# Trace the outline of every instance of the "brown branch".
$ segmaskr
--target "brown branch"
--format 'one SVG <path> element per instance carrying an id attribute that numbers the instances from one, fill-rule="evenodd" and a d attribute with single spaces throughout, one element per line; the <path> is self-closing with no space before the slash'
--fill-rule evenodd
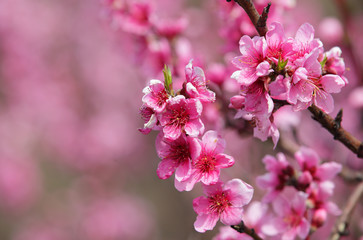
<path id="1" fill-rule="evenodd" d="M 346 167 L 343 166 L 343 168 L 339 175 L 343 180 L 349 183 L 356 183 L 363 182 L 363 172 L 359 171 L 357 171 L 351 170 Z"/>
<path id="2" fill-rule="evenodd" d="M 258 236 L 256 232 L 255 232 L 253 228 L 252 229 L 247 227 L 242 220 L 241 223 L 237 225 L 232 225 L 231 227 L 235 230 L 240 233 L 244 233 L 250 236 L 251 237 L 255 240 L 264 240 L 259 236 Z"/>
<path id="3" fill-rule="evenodd" d="M 342 117 L 342 111 L 341 109 L 335 119 L 330 116 L 314 105 L 313 105 L 308 108 L 309 110 L 313 115 L 313 119 L 317 121 L 334 136 L 334 138 L 342 143 L 353 152 L 360 158 L 363 158 L 363 143 L 355 137 L 350 133 L 345 130 L 341 125 Z"/>
<path id="4" fill-rule="evenodd" d="M 356 188 L 349 198 L 343 210 L 342 214 L 337 221 L 335 227 L 331 236 L 330 240 L 339 240 L 341 236 L 344 236 L 349 235 L 348 227 L 349 223 L 349 220 L 354 209 L 357 204 L 362 197 L 363 195 L 363 182 L 361 182 Z"/>
<path id="5" fill-rule="evenodd" d="M 266 27 L 266 22 L 268 15 L 269 9 L 271 5 L 271 3 L 269 3 L 267 7 L 265 7 L 261 16 L 260 15 L 256 9 L 252 1 L 250 0 L 235 0 L 235 2 L 239 4 L 245 11 L 249 17 L 255 27 L 257 31 L 260 36 L 265 36 L 265 35 L 268 30 L 267 25 Z"/>

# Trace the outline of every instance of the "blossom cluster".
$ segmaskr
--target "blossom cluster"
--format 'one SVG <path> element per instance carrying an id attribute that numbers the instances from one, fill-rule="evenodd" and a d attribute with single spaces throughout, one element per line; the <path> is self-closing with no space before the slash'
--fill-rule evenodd
<path id="1" fill-rule="evenodd" d="M 181 73 L 184 66 L 188 61 L 190 56 L 189 52 L 190 44 L 188 40 L 181 37 L 188 24 L 187 19 L 182 16 L 175 19 L 169 18 L 165 19 L 156 14 L 153 4 L 148 1 L 120 0 L 101 0 L 104 6 L 104 11 L 106 16 L 110 21 L 112 26 L 117 29 L 127 33 L 132 36 L 133 54 L 139 66 L 141 62 L 144 71 L 151 75 L 158 74 L 163 68 L 165 64 L 172 67 L 178 74 Z M 182 53 L 177 49 L 183 49 Z"/>
<path id="2" fill-rule="evenodd" d="M 202 232 L 213 229 L 220 217 L 222 223 L 229 225 L 241 222 L 243 207 L 251 200 L 253 193 L 253 187 L 236 178 L 224 184 L 220 180 L 220 169 L 231 167 L 234 163 L 234 158 L 224 153 L 226 143 L 224 139 L 220 137 L 216 131 L 208 131 L 204 133 L 204 125 L 200 118 L 203 108 L 203 103 L 210 103 L 215 101 L 215 93 L 207 88 L 204 72 L 201 68 L 193 66 L 191 60 L 185 69 L 186 79 L 181 90 L 174 91 L 170 70 L 164 68 L 164 82 L 155 79 L 150 81 L 149 85 L 143 89 L 144 95 L 142 99 L 141 115 L 145 121 L 144 128 L 139 130 L 146 135 L 152 130 L 160 130 L 156 140 L 156 148 L 158 155 L 161 159 L 157 169 L 157 175 L 162 179 L 168 179 L 175 171 L 175 188 L 180 191 L 190 191 L 198 181 L 202 183 L 206 197 L 196 198 L 193 203 L 194 209 L 199 215 L 194 225 L 197 231 Z"/>
<path id="3" fill-rule="evenodd" d="M 257 177 L 257 185 L 263 189 L 267 189 L 267 193 L 264 197 L 261 202 L 253 202 L 248 208 L 244 217 L 244 222 L 248 227 L 252 228 L 261 236 L 268 236 L 274 239 L 292 240 L 298 238 L 305 239 L 319 228 L 323 226 L 327 219 L 328 213 L 334 215 L 339 215 L 341 210 L 329 199 L 333 195 L 334 185 L 332 180 L 341 170 L 342 166 L 335 162 L 329 162 L 321 163 L 319 157 L 315 151 L 308 148 L 302 147 L 295 155 L 298 167 L 293 167 L 287 160 L 284 154 L 278 153 L 276 158 L 272 156 L 268 155 L 264 157 L 263 161 L 268 172 L 261 176 Z M 250 237 L 225 228 L 221 228 L 220 233 L 213 239 L 220 240 L 235 239 L 233 240 L 250 239 Z M 270 203 L 272 205 L 273 213 L 268 211 Z"/>
<path id="4" fill-rule="evenodd" d="M 275 102 L 292 105 L 294 111 L 299 111 L 315 105 L 325 112 L 330 114 L 335 106 L 331 93 L 338 93 L 348 82 L 344 75 L 345 67 L 340 48 L 335 47 L 324 53 L 323 44 L 319 39 L 314 38 L 314 28 L 308 23 L 303 24 L 298 30 L 294 38 L 286 37 L 282 24 L 274 21 L 270 27 L 265 37 L 256 36 L 252 38 L 246 35 L 241 38 L 239 43 L 241 55 L 234 58 L 232 62 L 239 70 L 235 71 L 232 76 L 240 85 L 240 94 L 231 98 L 231 107 L 238 109 L 236 117 L 242 117 L 255 123 L 254 136 L 264 141 L 270 136 L 276 146 L 280 134 L 274 122 L 273 114 L 276 110 Z"/>

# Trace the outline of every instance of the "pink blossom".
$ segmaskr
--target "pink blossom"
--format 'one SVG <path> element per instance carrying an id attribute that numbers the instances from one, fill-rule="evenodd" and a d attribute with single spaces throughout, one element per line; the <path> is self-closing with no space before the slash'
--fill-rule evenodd
<path id="1" fill-rule="evenodd" d="M 322 74 L 321 66 L 317 59 L 319 54 L 318 50 L 316 49 L 306 56 L 301 65 L 301 67 L 298 67 L 292 77 L 292 81 L 287 93 L 287 101 L 292 104 L 294 104 L 294 110 L 300 110 L 305 109 L 312 104 L 314 104 L 326 112 L 329 113 L 334 109 L 334 102 L 330 93 L 338 93 L 343 86 L 345 86 L 345 81 L 338 75 L 329 74 L 321 76 Z"/>
<path id="2" fill-rule="evenodd" d="M 175 171 L 175 178 L 180 181 L 181 181 L 189 177 L 191 170 L 191 161 L 189 143 L 193 139 L 184 135 L 186 134 L 181 134 L 179 138 L 175 140 L 170 140 L 164 137 L 163 132 L 160 132 L 156 140 L 156 149 L 159 157 L 162 159 L 158 166 L 157 173 L 160 179 L 164 179 L 169 178 Z"/>
<path id="3" fill-rule="evenodd" d="M 133 2 L 132 4 L 128 4 L 127 13 L 125 14 L 120 15 L 117 22 L 124 31 L 139 35 L 146 35 L 149 30 L 150 30 L 151 26 L 150 18 L 151 12 L 151 7 L 149 3 L 145 2 Z"/>
<path id="4" fill-rule="evenodd" d="M 232 106 L 241 106 L 242 108 L 236 114 L 235 118 L 243 117 L 247 120 L 251 120 L 255 121 L 254 136 L 262 140 L 262 141 L 266 141 L 269 136 L 271 136 L 273 140 L 275 147 L 279 138 L 279 132 L 273 121 L 272 113 L 274 105 L 272 100 L 266 89 L 266 84 L 263 79 L 259 79 L 247 87 L 243 86 L 241 87 L 243 96 L 236 96 L 230 100 L 233 100 Z"/>
<path id="5" fill-rule="evenodd" d="M 260 77 L 269 75 L 273 71 L 270 67 L 270 63 L 266 60 L 267 44 L 265 38 L 256 36 L 251 39 L 250 37 L 245 35 L 240 40 L 240 51 L 242 55 L 234 58 L 232 62 L 239 70 L 234 72 L 231 77 L 237 80 L 242 85 L 248 86 L 254 82 Z"/>
<path id="6" fill-rule="evenodd" d="M 179 95 L 169 100 L 166 108 L 166 112 L 161 114 L 159 121 L 163 127 L 163 131 L 165 135 L 165 137 L 171 140 L 175 140 L 184 132 L 193 137 L 196 137 L 204 132 L 204 125 L 200 119 L 200 117 L 202 110 L 202 104 L 196 99 L 185 99 L 185 96 Z"/>
<path id="7" fill-rule="evenodd" d="M 1 152 L 0 159 L 0 190 L 1 194 L 0 203 L 0 209 L 8 213 L 19 213 L 27 209 L 33 205 L 41 193 L 42 191 L 42 183 L 38 172 L 37 165 L 33 161 L 33 159 L 19 159 L 5 155 Z"/>
<path id="8" fill-rule="evenodd" d="M 165 88 L 164 83 L 159 80 L 154 79 L 150 81 L 149 86 L 148 86 L 143 89 L 143 93 L 145 94 L 142 99 L 143 103 L 147 106 L 151 108 L 156 112 L 159 113 L 163 111 L 165 109 L 167 101 L 170 97 L 166 91 Z"/>
<path id="9" fill-rule="evenodd" d="M 297 192 L 293 199 L 289 201 L 281 196 L 273 202 L 273 207 L 275 212 L 278 216 L 273 222 L 277 230 L 280 232 L 282 240 L 293 240 L 297 236 L 303 239 L 305 239 L 309 233 L 310 228 L 310 224 L 305 217 L 306 207 L 306 203 L 307 195 L 302 192 Z"/>
<path id="10" fill-rule="evenodd" d="M 197 218 L 194 224 L 196 231 L 200 232 L 204 232 L 207 230 L 212 230 L 215 226 L 219 218 L 223 224 L 230 225 L 238 224 L 242 220 L 243 206 L 249 203 L 253 195 L 253 189 L 251 186 L 239 179 L 233 179 L 224 184 L 222 182 L 218 182 L 212 185 L 204 185 L 203 187 L 206 197 L 202 196 L 194 199 L 193 204 L 194 211 L 198 214 Z"/>
<path id="11" fill-rule="evenodd" d="M 220 137 L 215 131 L 209 131 L 204 134 L 201 140 L 195 138 L 194 137 L 190 143 L 190 149 L 192 160 L 192 170 L 191 174 L 189 178 L 178 182 L 176 178 L 175 187 L 180 191 L 184 190 L 189 191 L 194 187 L 195 183 L 200 181 L 205 184 L 208 185 L 216 183 L 219 179 L 220 171 L 221 168 L 226 168 L 231 167 L 234 163 L 234 158 L 230 156 L 223 153 L 225 146 L 225 140 Z"/>
<path id="12" fill-rule="evenodd" d="M 325 181 L 317 184 L 312 185 L 307 189 L 307 193 L 309 194 L 307 202 L 309 206 L 310 207 L 316 211 L 320 209 L 322 209 L 331 214 L 337 216 L 341 214 L 341 210 L 339 208 L 334 202 L 328 200 L 333 196 L 333 190 L 334 192 L 335 185 L 333 182 L 329 181 Z"/>
<path id="13" fill-rule="evenodd" d="M 200 100 L 202 102 L 214 102 L 215 100 L 215 93 L 207 88 L 206 85 L 206 79 L 204 73 L 204 72 L 201 68 L 192 66 L 193 65 L 191 60 L 188 65 L 185 67 L 186 81 L 186 91 L 188 95 L 192 98 L 196 98 Z"/>
<path id="14" fill-rule="evenodd" d="M 294 175 L 294 171 L 287 161 L 285 155 L 281 153 L 278 153 L 276 158 L 270 155 L 265 156 L 262 161 L 265 163 L 265 167 L 268 172 L 262 176 L 257 177 L 256 182 L 259 187 L 268 190 L 268 193 L 264 196 L 263 201 L 266 202 L 270 202 L 275 199 L 278 194 L 284 189 L 285 185 L 287 179 Z"/>
<path id="15" fill-rule="evenodd" d="M 170 21 L 172 20 L 159 20 L 155 21 L 153 18 L 152 21 L 156 29 L 156 31 L 159 36 L 163 36 L 169 39 L 173 39 L 184 31 L 188 24 L 188 20 L 183 17 L 176 20 Z"/>
<path id="16" fill-rule="evenodd" d="M 302 147 L 301 147 L 299 151 L 295 153 L 295 158 L 297 161 L 300 167 L 303 172 L 308 172 L 311 176 L 314 181 L 324 181 L 333 179 L 341 170 L 342 168 L 341 164 L 339 164 L 335 162 L 327 162 L 320 165 L 320 159 L 317 153 L 313 150 L 308 148 Z"/>

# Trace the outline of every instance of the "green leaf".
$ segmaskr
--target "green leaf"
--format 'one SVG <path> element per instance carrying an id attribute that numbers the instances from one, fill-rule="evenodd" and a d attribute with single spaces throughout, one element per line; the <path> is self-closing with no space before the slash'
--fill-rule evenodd
<path id="1" fill-rule="evenodd" d="M 171 95 L 173 95 L 172 83 L 172 79 L 171 72 L 168 66 L 166 65 L 165 64 L 163 71 L 164 76 L 164 80 L 165 90 Z"/>

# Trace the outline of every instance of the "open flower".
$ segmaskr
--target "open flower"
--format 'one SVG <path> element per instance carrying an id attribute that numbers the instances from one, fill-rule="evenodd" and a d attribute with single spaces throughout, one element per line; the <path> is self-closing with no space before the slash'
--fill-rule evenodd
<path id="1" fill-rule="evenodd" d="M 223 224 L 230 225 L 238 224 L 242 220 L 243 206 L 247 204 L 251 201 L 253 194 L 253 189 L 251 186 L 239 179 L 233 179 L 224 184 L 221 182 L 217 182 L 216 184 L 203 186 L 205 196 L 197 197 L 193 202 L 193 208 L 198 215 L 194 225 L 197 232 L 204 232 L 207 230 L 212 230 L 215 226 L 219 218 Z"/>
<path id="2" fill-rule="evenodd" d="M 142 99 L 143 103 L 147 106 L 151 108 L 156 112 L 160 113 L 161 112 L 165 109 L 167 101 L 170 97 L 166 91 L 164 85 L 160 80 L 156 80 L 154 79 L 150 81 L 149 86 L 145 87 L 143 91 L 144 95 Z"/>
<path id="3" fill-rule="evenodd" d="M 185 178 L 189 177 L 191 170 L 191 159 L 190 155 L 189 141 L 191 141 L 190 137 L 185 136 L 185 134 L 181 134 L 179 138 L 175 140 L 170 140 L 164 137 L 163 132 L 160 132 L 156 140 L 156 147 L 158 156 L 162 159 L 158 166 L 157 173 L 160 179 L 164 179 L 169 178 L 175 171 L 175 178 L 180 181 L 184 180 Z"/>
<path id="4" fill-rule="evenodd" d="M 273 203 L 274 210 L 278 216 L 273 222 L 277 230 L 282 234 L 280 239 L 285 240 L 293 240 L 297 235 L 304 240 L 307 236 L 310 229 L 310 225 L 307 219 L 305 218 L 307 194 L 301 192 L 297 192 L 293 199 L 290 201 L 282 197 L 277 198 Z"/>
<path id="5" fill-rule="evenodd" d="M 188 95 L 192 98 L 197 98 L 202 102 L 214 102 L 215 100 L 215 93 L 207 88 L 206 85 L 206 78 L 204 72 L 201 68 L 192 66 L 192 61 L 190 61 L 188 65 L 187 65 L 185 69 L 186 79 L 186 91 Z"/>
<path id="6" fill-rule="evenodd" d="M 183 181 L 178 181 L 176 178 L 175 187 L 180 191 L 184 190 L 189 191 L 194 187 L 195 183 L 200 181 L 205 184 L 208 185 L 216 183 L 219 179 L 220 171 L 221 168 L 226 168 L 231 167 L 234 163 L 234 159 L 230 156 L 223 153 L 225 148 L 225 140 L 218 136 L 217 132 L 213 131 L 207 131 L 202 138 L 202 141 L 196 138 L 193 138 L 190 144 L 191 153 L 192 161 L 192 169 L 191 174 L 188 178 Z"/>
<path id="7" fill-rule="evenodd" d="M 240 47 L 240 51 L 242 55 L 234 58 L 232 62 L 239 70 L 234 72 L 231 77 L 237 80 L 241 85 L 248 86 L 254 82 L 260 77 L 269 75 L 269 73 L 273 71 L 270 67 L 270 63 L 266 60 L 266 56 L 267 46 L 265 38 L 256 36 L 251 39 L 249 36 L 246 35 L 241 38 L 239 43 Z"/>
<path id="8" fill-rule="evenodd" d="M 196 137 L 204 132 L 204 125 L 200 119 L 201 114 L 202 110 L 202 105 L 199 100 L 195 99 L 185 99 L 185 96 L 179 95 L 168 101 L 165 113 L 161 114 L 159 121 L 163 127 L 163 131 L 165 135 L 165 138 L 172 140 L 177 140 L 184 130 L 189 136 Z"/>

